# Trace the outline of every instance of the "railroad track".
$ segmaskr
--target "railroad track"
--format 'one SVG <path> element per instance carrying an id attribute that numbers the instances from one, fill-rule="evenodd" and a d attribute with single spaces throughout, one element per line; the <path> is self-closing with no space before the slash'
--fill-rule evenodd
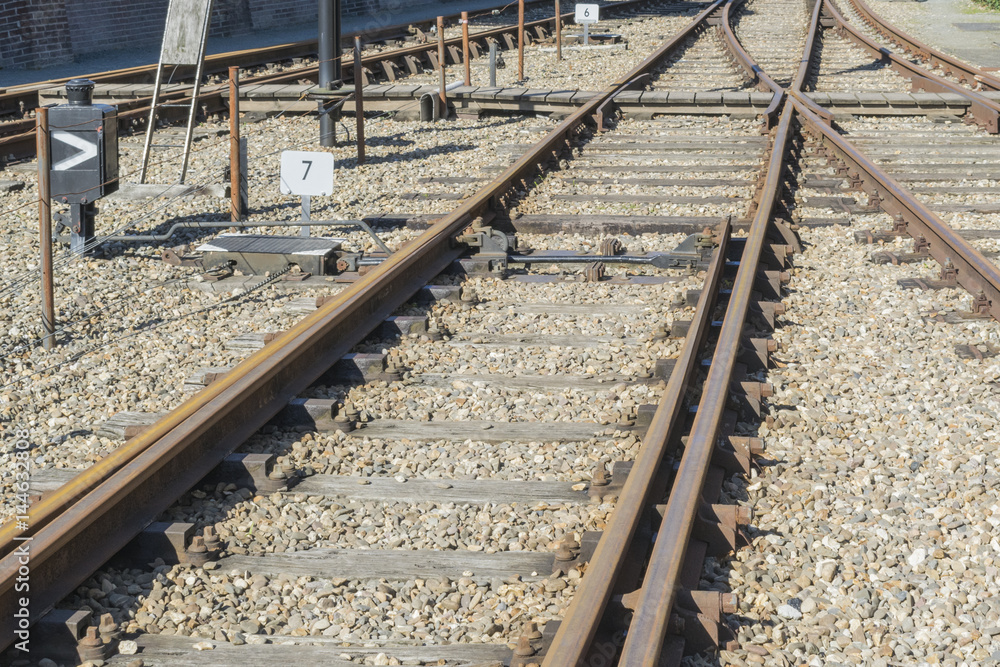
<path id="1" fill-rule="evenodd" d="M 977 128 L 907 118 L 893 139 L 915 150 L 894 170 L 892 152 L 881 151 L 885 120 L 847 119 L 810 101 L 808 89 L 841 85 L 836 71 L 860 58 L 857 51 L 819 47 L 825 3 L 792 20 L 809 32 L 785 45 L 799 66 L 768 70 L 753 60 L 762 34 L 732 3 L 714 3 L 650 57 L 529 147 L 490 184 L 475 176 L 437 184 L 467 186 L 458 207 L 346 289 L 317 303 L 315 312 L 232 369 L 226 369 L 193 398 L 32 508 L 32 583 L 40 588 L 32 604 L 44 609 L 71 595 L 65 606 L 117 611 L 80 644 L 95 655 L 136 632 L 147 664 L 224 664 L 251 659 L 350 660 L 569 665 L 616 656 L 620 665 L 678 664 L 685 653 L 740 647 L 726 614 L 756 612 L 749 602 L 734 599 L 719 560 L 744 543 L 747 512 L 735 504 L 762 444 L 753 437 L 769 387 L 765 383 L 789 260 L 802 249 L 795 232 L 831 225 L 826 207 L 840 206 L 863 223 L 891 221 L 892 230 L 861 232 L 865 240 L 918 239 L 913 257 L 890 253 L 889 262 L 936 259 L 943 268 L 937 287 L 961 286 L 973 295 L 972 317 L 995 317 L 1000 273 L 966 238 L 957 215 L 993 215 L 988 203 L 922 202 L 942 194 L 932 181 L 968 172 L 956 195 L 984 193 L 993 139 Z M 635 86 L 694 89 L 693 77 L 715 92 L 757 86 L 774 94 L 764 122 L 711 115 L 612 122 L 614 97 Z M 171 547 L 183 566 L 159 566 L 152 575 L 111 568 L 89 577 L 146 525 L 163 516 L 209 532 Z M 654 262 L 689 233 L 699 277 L 633 267 Z M 353 350 L 385 357 L 386 367 L 347 382 L 324 374 Z M 13 609 L 16 527 L 7 525 L 1 599 Z M 449 286 L 422 289 L 460 258 L 467 277 L 448 278 Z M 264 426 L 291 403 L 305 426 Z M 275 458 L 238 456 L 219 463 L 247 440 Z M 583 273 L 556 267 L 555 250 L 572 250 Z M 927 175 L 912 173 L 917 148 L 935 156 Z M 409 301 L 419 293 L 439 300 L 429 308 Z M 646 234 L 621 246 L 606 236 Z M 992 130 L 971 96 L 974 119 Z M 863 201 L 847 202 L 845 183 Z M 161 525 L 146 538 L 172 533 Z"/>
<path id="2" fill-rule="evenodd" d="M 220 54 L 206 59 L 206 75 L 211 82 L 200 90 L 203 116 L 227 114 L 229 89 L 227 81 L 229 63 L 251 69 L 251 74 L 242 78 L 241 85 L 317 83 L 318 66 L 315 62 L 316 44 L 315 40 L 257 50 Z M 24 116 L 0 124 L 0 162 L 13 162 L 33 158 L 35 153 L 35 120 L 27 116 L 39 105 L 39 92 L 65 84 L 65 78 L 0 92 L 0 115 Z M 437 69 L 437 41 L 428 39 L 424 31 L 415 28 L 418 39 L 416 44 L 394 48 L 377 48 L 362 56 L 363 83 L 394 82 Z M 518 29 L 515 14 L 514 22 L 492 27 L 473 29 L 469 35 L 472 59 L 481 59 L 492 41 L 502 50 L 515 49 Z M 150 96 L 117 102 L 120 129 L 125 133 L 148 121 Z M 158 118 L 164 122 L 187 122 L 183 105 L 190 102 L 190 86 L 174 86 L 161 95 L 163 100 L 177 106 L 166 107 Z M 126 83 L 148 83 L 155 72 L 155 65 L 87 76 L 99 84 Z M 526 21 L 525 34 L 529 44 L 545 40 L 553 33 L 554 17 Z M 629 16 L 651 0 L 622 0 L 608 4 L 605 9 L 611 15 Z M 462 38 L 460 34 L 446 38 L 446 61 L 453 66 L 462 66 Z M 257 73 L 252 70 L 266 64 L 283 63 L 297 60 L 307 61 L 301 65 Z M 347 85 L 354 81 L 354 62 L 348 58 L 342 65 L 342 78 Z M 384 31 L 387 36 L 406 34 L 410 26 L 394 26 Z M 572 22 L 573 13 L 562 15 L 563 22 Z M 390 39 L 379 33 L 378 42 Z M 532 13 L 545 13 L 533 6 Z M 457 17 L 451 16 L 448 21 L 457 22 Z M 527 2 L 529 7 L 542 2 Z"/>

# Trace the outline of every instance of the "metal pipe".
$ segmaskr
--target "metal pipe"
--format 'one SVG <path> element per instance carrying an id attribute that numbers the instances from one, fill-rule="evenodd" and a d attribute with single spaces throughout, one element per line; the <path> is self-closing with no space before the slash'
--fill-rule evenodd
<path id="1" fill-rule="evenodd" d="M 360 37 L 355 36 L 354 59 L 355 104 L 356 112 L 355 110 L 357 126 L 356 130 L 357 138 L 357 164 L 364 164 L 366 159 L 365 150 L 365 125 L 364 108 L 363 77 L 359 75 L 362 71 L 361 44 Z"/>
<path id="2" fill-rule="evenodd" d="M 524 52 L 525 30 L 525 5 L 524 0 L 519 0 L 518 5 L 518 82 L 524 82 Z"/>
<path id="3" fill-rule="evenodd" d="M 231 221 L 236 222 L 242 220 L 243 214 L 241 199 L 240 121 L 239 116 L 239 67 L 234 66 L 229 68 L 229 92 L 230 98 L 229 102 L 230 120 L 230 170 L 231 206 Z"/>
<path id="4" fill-rule="evenodd" d="M 468 12 L 462 12 L 461 16 L 464 72 L 465 76 L 464 81 L 464 86 L 471 86 L 471 71 L 470 54 L 469 31 L 469 23 Z"/>
<path id="5" fill-rule="evenodd" d="M 437 16 L 438 52 L 440 79 L 440 89 L 439 93 L 441 110 L 439 117 L 443 119 L 447 119 L 448 113 L 446 73 L 444 27 L 444 20 L 443 16 Z"/>
<path id="6" fill-rule="evenodd" d="M 319 73 L 318 83 L 320 89 L 330 90 L 334 83 L 341 80 L 341 17 L 340 0 L 319 0 L 318 14 L 319 18 L 319 41 L 318 45 Z M 336 145 L 336 123 L 339 119 L 339 113 L 332 112 L 320 115 L 320 146 L 331 147 Z"/>
<path id="7" fill-rule="evenodd" d="M 393 253 L 376 234 L 368 224 L 361 220 L 301 220 L 292 222 L 279 221 L 247 222 L 235 225 L 230 222 L 212 221 L 175 223 L 163 235 L 122 235 L 102 237 L 102 242 L 143 243 L 158 243 L 167 241 L 180 229 L 226 229 L 230 228 L 245 229 L 267 227 L 310 227 L 314 226 L 337 227 L 357 226 L 364 230 L 373 240 L 378 247 L 389 255 Z"/>
<path id="8" fill-rule="evenodd" d="M 491 38 L 489 41 L 489 83 L 490 87 L 495 88 L 497 85 L 497 42 Z"/>
<path id="9" fill-rule="evenodd" d="M 211 6 L 209 6 L 204 21 L 199 50 L 194 83 L 185 135 L 185 139 L 179 183 L 184 184 L 189 165 L 192 142 L 197 113 L 197 108 L 205 66 L 205 52 L 211 24 Z"/>
<path id="10" fill-rule="evenodd" d="M 556 54 L 557 60 L 562 60 L 561 18 L 560 7 L 560 0 L 555 0 L 555 24 Z"/>
<path id="11" fill-rule="evenodd" d="M 149 114 L 147 124 L 147 128 L 141 161 L 139 183 L 144 185 L 148 172 L 148 168 L 152 143 L 152 135 L 155 129 L 156 115 L 156 102 L 159 98 L 164 65 L 162 61 L 157 65 L 152 102 L 149 108 Z"/>
<path id="12" fill-rule="evenodd" d="M 48 109 L 43 107 L 36 109 L 36 134 L 38 174 L 39 221 L 40 256 L 43 344 L 44 350 L 51 350 L 55 345 L 55 323 L 52 248 L 51 213 L 51 191 L 49 173 L 50 166 Z"/>

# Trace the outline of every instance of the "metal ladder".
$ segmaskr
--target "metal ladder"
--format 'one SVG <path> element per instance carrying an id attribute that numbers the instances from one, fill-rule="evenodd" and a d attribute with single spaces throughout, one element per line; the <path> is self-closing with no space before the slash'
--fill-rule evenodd
<path id="1" fill-rule="evenodd" d="M 211 19 L 213 0 L 170 0 L 148 122 L 142 157 L 142 164 L 139 181 L 141 185 L 146 183 L 151 148 L 183 148 L 182 166 L 178 183 L 184 184 L 188 167 L 202 79 L 206 46 Z M 163 83 L 164 72 L 167 67 L 196 66 L 195 79 L 190 102 L 184 144 L 152 144 L 158 109 L 170 107 L 184 107 L 188 104 L 158 104 Z M 193 50 L 192 45 L 198 46 Z"/>

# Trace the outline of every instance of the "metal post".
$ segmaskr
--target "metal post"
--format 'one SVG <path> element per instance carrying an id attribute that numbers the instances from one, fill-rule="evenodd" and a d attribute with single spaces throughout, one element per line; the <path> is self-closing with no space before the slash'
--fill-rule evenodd
<path id="1" fill-rule="evenodd" d="M 50 167 L 48 109 L 39 107 L 36 111 L 36 146 L 38 169 L 39 223 L 41 281 L 43 345 L 44 349 L 51 350 L 55 344 L 55 323 L 52 256 L 51 205 L 51 192 L 49 176 Z"/>
<path id="2" fill-rule="evenodd" d="M 301 195 L 301 206 L 302 210 L 301 219 L 304 222 L 311 222 L 311 201 L 309 195 Z M 311 234 L 311 225 L 303 225 L 300 230 L 300 237 L 309 237 Z"/>
<path id="3" fill-rule="evenodd" d="M 354 77 L 355 85 L 355 101 L 357 128 L 357 164 L 364 164 L 366 158 L 365 153 L 365 125 L 364 110 L 363 87 L 363 78 L 360 74 L 362 70 L 361 42 L 360 37 L 356 36 L 354 50 L 354 72 L 359 73 Z"/>
<path id="4" fill-rule="evenodd" d="M 497 44 L 495 40 L 490 39 L 489 44 L 489 86 L 495 88 L 497 85 L 496 76 L 497 78 Z"/>
<path id="5" fill-rule="evenodd" d="M 556 57 L 558 61 L 562 59 L 561 21 L 560 4 L 560 0 L 555 0 L 555 26 L 556 48 Z"/>
<path id="6" fill-rule="evenodd" d="M 462 12 L 461 16 L 463 43 L 463 50 L 464 72 L 465 75 L 464 86 L 471 86 L 470 44 L 469 41 L 469 25 L 468 12 Z"/>
<path id="7" fill-rule="evenodd" d="M 334 84 L 342 79 L 341 66 L 341 0 L 319 0 L 319 89 L 330 90 Z M 320 145 L 326 147 L 336 146 L 336 124 L 339 119 L 339 111 L 320 115 Z M 322 113 L 324 104 L 320 102 L 320 110 Z"/>
<path id="8" fill-rule="evenodd" d="M 584 46 L 589 46 L 589 27 L 590 23 L 585 21 L 584 26 Z"/>
<path id="9" fill-rule="evenodd" d="M 518 5 L 518 81 L 523 82 L 525 78 L 524 75 L 524 51 L 525 29 L 525 4 L 524 0 L 519 0 Z"/>
<path id="10" fill-rule="evenodd" d="M 446 72 L 444 25 L 444 20 L 443 16 L 437 16 L 438 46 L 438 53 L 440 76 L 440 101 L 441 109 L 440 118 L 446 119 L 448 115 Z"/>
<path id="11" fill-rule="evenodd" d="M 231 200 L 231 221 L 236 222 L 243 221 L 243 211 L 241 203 L 240 136 L 239 101 L 239 68 L 233 65 L 229 70 L 229 82 L 230 138 L 230 178 Z"/>

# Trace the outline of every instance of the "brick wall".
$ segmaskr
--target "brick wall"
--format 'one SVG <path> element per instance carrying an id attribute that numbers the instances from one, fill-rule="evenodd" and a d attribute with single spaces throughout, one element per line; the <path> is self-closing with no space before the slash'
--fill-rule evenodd
<path id="1" fill-rule="evenodd" d="M 10 68 L 42 67 L 71 60 L 72 54 L 64 0 L 0 0 L 0 66 Z"/>
<path id="2" fill-rule="evenodd" d="M 122 48 L 131 41 L 153 46 L 158 53 L 169 0 L 26 0 L 0 0 L 0 67 L 10 69 L 30 69 L 71 62 L 75 56 Z M 215 0 L 210 36 L 227 36 L 243 34 L 251 31 L 306 23 L 316 20 L 317 0 Z M 392 23 L 391 13 L 413 6 L 400 0 L 342 0 L 343 16 L 371 16 L 370 25 L 364 28 L 373 31 Z"/>

